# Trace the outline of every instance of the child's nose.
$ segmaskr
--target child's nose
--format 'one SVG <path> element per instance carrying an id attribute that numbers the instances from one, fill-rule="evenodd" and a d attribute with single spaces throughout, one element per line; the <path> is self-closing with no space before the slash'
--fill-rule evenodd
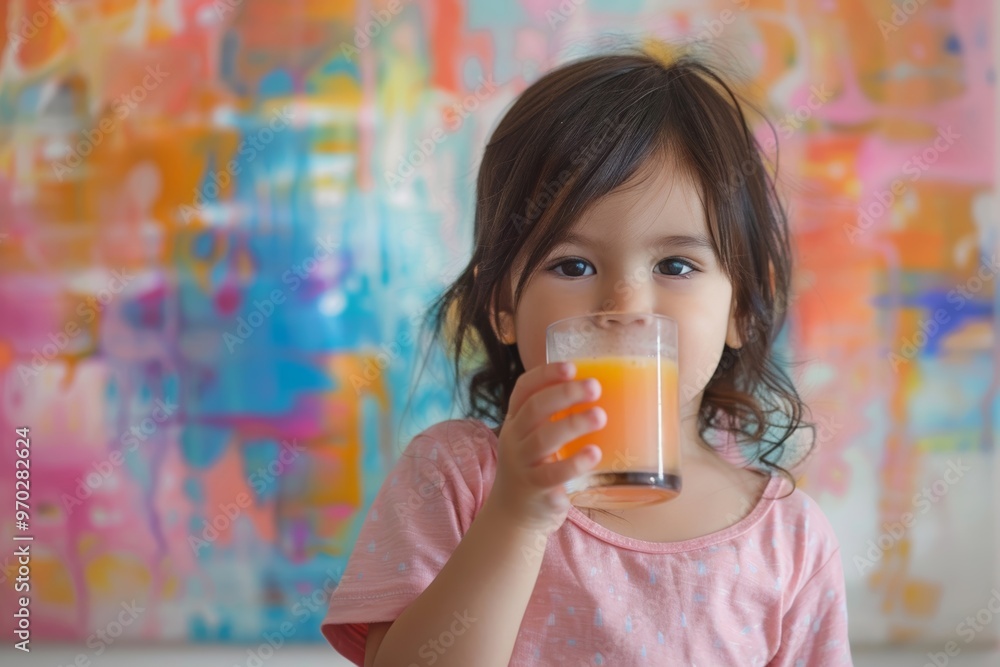
<path id="1" fill-rule="evenodd" d="M 598 314 L 594 319 L 597 326 L 603 328 L 608 328 L 615 325 L 628 326 L 645 326 L 651 323 L 653 319 L 652 314 L 645 312 L 640 312 L 630 311 L 628 312 L 606 312 Z"/>
<path id="2" fill-rule="evenodd" d="M 600 311 L 606 313 L 655 313 L 656 301 L 652 281 L 645 271 L 636 270 L 630 273 L 624 273 L 617 276 L 605 286 Z"/>

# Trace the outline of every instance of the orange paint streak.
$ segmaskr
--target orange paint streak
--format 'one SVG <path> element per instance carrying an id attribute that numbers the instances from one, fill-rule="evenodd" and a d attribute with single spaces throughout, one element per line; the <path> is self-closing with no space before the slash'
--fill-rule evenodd
<path id="1" fill-rule="evenodd" d="M 70 611 L 76 603 L 76 596 L 70 575 L 61 559 L 52 555 L 44 552 L 32 559 L 31 566 L 34 577 L 32 582 L 37 588 L 38 599 L 42 602 L 63 607 Z"/>
<path id="2" fill-rule="evenodd" d="M 339 501 L 360 506 L 363 495 L 361 485 L 361 426 L 362 422 L 361 403 L 365 398 L 374 398 L 383 416 L 379 421 L 381 432 L 379 437 L 383 459 L 387 462 L 395 456 L 391 446 L 392 432 L 386 418 L 391 408 L 389 388 L 378 366 L 375 355 L 333 355 L 328 362 L 328 371 L 336 389 L 327 393 L 323 398 L 331 409 L 327 410 L 328 420 L 324 424 L 324 430 L 329 429 L 338 448 L 337 459 L 342 462 L 337 472 L 337 481 L 329 486 L 343 485 L 336 495 Z"/>
<path id="3" fill-rule="evenodd" d="M 300 0 L 296 2 L 243 2 L 236 11 L 224 14 L 223 20 L 230 24 L 228 29 L 238 42 L 235 64 L 236 77 L 240 80 L 252 84 L 277 71 L 287 71 L 295 79 L 303 80 L 329 52 L 333 45 L 339 55 L 341 44 L 354 46 L 355 4 L 351 2 L 328 2 L 324 0 Z M 247 91 L 253 98 L 257 98 L 257 91 L 251 88 Z"/>
<path id="4" fill-rule="evenodd" d="M 6 370 L 12 363 L 14 358 L 12 345 L 6 340 L 0 338 L 0 373 Z"/>
<path id="5" fill-rule="evenodd" d="M 461 88 L 458 79 L 460 70 L 458 66 L 461 60 L 461 44 L 463 37 L 462 30 L 464 18 L 463 4 L 459 0 L 440 0 L 436 6 L 430 26 L 430 35 L 428 42 L 431 47 L 431 63 L 432 71 L 430 79 L 431 86 L 435 89 L 457 93 Z"/>
<path id="6" fill-rule="evenodd" d="M 849 211 L 822 210 L 804 202 L 800 211 L 804 220 L 813 215 L 824 215 L 826 224 L 808 231 L 801 231 L 794 236 L 800 259 L 800 272 L 816 276 L 808 290 L 799 293 L 794 307 L 801 325 L 800 342 L 807 350 L 862 350 L 871 343 L 868 325 L 874 326 L 877 316 L 876 308 L 866 299 L 843 299 L 843 294 L 867 294 L 871 292 L 871 277 L 879 264 L 877 258 L 858 252 L 858 248 L 850 243 L 842 228 L 855 220 Z M 851 322 L 851 327 L 828 327 L 827 322 Z"/>
<path id="7" fill-rule="evenodd" d="M 762 13 L 748 14 L 742 17 L 752 22 L 754 29 L 759 30 L 761 40 L 771 47 L 759 53 L 761 60 L 754 65 L 758 70 L 749 90 L 743 89 L 740 92 L 758 97 L 765 91 L 772 89 L 774 83 L 787 74 L 788 63 L 796 60 L 798 55 L 796 41 L 787 24 L 775 20 Z"/>
<path id="8" fill-rule="evenodd" d="M 39 0 L 27 0 L 24 4 L 24 12 L 17 17 L 14 32 L 23 40 L 17 52 L 17 61 L 20 66 L 28 70 L 38 68 L 52 60 L 67 48 L 69 36 L 67 30 L 59 16 L 46 10 L 46 4 Z"/>
<path id="9" fill-rule="evenodd" d="M 881 104 L 934 107 L 958 96 L 965 90 L 962 83 L 966 78 L 961 57 L 946 50 L 947 37 L 956 30 L 956 26 L 948 21 L 941 21 L 941 16 L 954 17 L 952 12 L 921 11 L 914 14 L 900 30 L 889 32 L 885 39 L 879 27 L 879 20 L 890 20 L 892 9 L 890 5 L 881 5 L 861 0 L 847 0 L 839 4 L 839 20 L 849 26 L 850 48 L 844 50 L 865 96 L 872 101 Z M 908 76 L 885 79 L 885 72 L 916 64 L 917 70 Z M 887 131 L 892 131 L 890 124 L 895 121 L 886 121 Z"/>
<path id="10" fill-rule="evenodd" d="M 945 183 L 927 180 L 907 184 L 908 190 L 913 192 L 919 200 L 918 208 L 905 218 L 905 226 L 897 230 L 887 230 L 884 235 L 891 240 L 900 258 L 902 265 L 909 271 L 939 273 L 959 272 L 955 249 L 963 245 L 965 239 L 978 237 L 979 232 L 972 217 L 975 199 L 982 194 L 981 190 L 985 189 L 962 184 Z M 978 260 L 977 253 L 970 253 L 968 257 L 974 272 Z M 894 208 L 898 209 L 901 205 L 898 198 Z"/>
<path id="11" fill-rule="evenodd" d="M 7 26 L 12 13 L 12 9 L 10 0 L 0 0 L 0 26 Z M 5 27 L 4 29 L 0 29 L 0 53 L 6 53 L 8 38 L 9 33 Z"/>

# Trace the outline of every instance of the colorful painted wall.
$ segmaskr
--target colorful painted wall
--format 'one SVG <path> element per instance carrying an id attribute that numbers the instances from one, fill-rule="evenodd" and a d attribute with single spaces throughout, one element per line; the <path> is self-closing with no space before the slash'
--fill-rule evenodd
<path id="1" fill-rule="evenodd" d="M 607 36 L 648 34 L 726 49 L 743 68 L 757 98 L 778 124 L 784 190 L 790 202 L 799 269 L 788 341 L 818 421 L 822 452 L 803 484 L 822 504 L 841 538 L 856 642 L 949 639 L 962 618 L 984 606 L 996 581 L 998 499 L 992 471 L 996 455 L 998 349 L 994 342 L 998 274 L 995 10 L 988 0 L 893 4 L 874 0 L 786 2 L 609 0 L 427 1 L 257 0 L 0 0 L 0 258 L 0 499 L 0 597 L 7 626 L 18 597 L 14 536 L 30 536 L 34 638 L 85 641 L 131 604 L 144 609 L 125 630 L 131 640 L 255 642 L 286 624 L 288 641 L 319 640 L 318 623 L 367 509 L 389 466 L 413 433 L 453 413 L 440 358 L 433 357 L 418 379 L 424 343 L 415 338 L 423 307 L 460 269 L 470 250 L 473 185 L 481 147 L 510 101 L 549 67 L 595 49 Z M 14 510 L 18 428 L 30 428 L 30 493 L 22 516 Z"/>

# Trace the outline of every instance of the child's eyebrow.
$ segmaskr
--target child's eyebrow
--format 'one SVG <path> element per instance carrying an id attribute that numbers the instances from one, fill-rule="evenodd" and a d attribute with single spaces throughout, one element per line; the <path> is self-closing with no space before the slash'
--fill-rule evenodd
<path id="1" fill-rule="evenodd" d="M 670 248 L 715 251 L 711 242 L 704 234 L 687 235 L 680 234 L 678 235 L 666 235 L 645 240 L 641 243 L 646 247 L 659 249 Z M 562 239 L 559 245 L 577 245 L 590 248 L 595 248 L 607 245 L 580 234 L 573 232 L 568 232 Z"/>

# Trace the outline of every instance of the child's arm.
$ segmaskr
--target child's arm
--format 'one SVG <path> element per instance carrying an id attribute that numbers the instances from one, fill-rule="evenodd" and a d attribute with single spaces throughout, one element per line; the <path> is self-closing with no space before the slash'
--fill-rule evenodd
<path id="1" fill-rule="evenodd" d="M 543 534 L 521 528 L 490 506 L 488 500 L 451 557 L 428 588 L 393 622 L 376 653 L 372 667 L 396 667 L 413 663 L 446 667 L 450 665 L 508 666 L 520 626 L 540 569 L 542 548 L 547 537 Z M 536 552 L 539 557 L 525 557 Z"/>
<path id="2" fill-rule="evenodd" d="M 369 623 L 364 654 L 364 663 L 363 667 L 374 667 L 377 651 L 383 640 L 385 635 L 392 624 L 391 622 Z"/>
<path id="3" fill-rule="evenodd" d="M 606 418 L 598 408 L 554 421 L 550 418 L 559 411 L 599 397 L 600 387 L 571 381 L 576 371 L 561 364 L 548 364 L 524 373 L 518 380 L 511 397 L 509 412 L 499 439 L 496 478 L 488 498 L 438 575 L 390 626 L 375 654 L 374 667 L 395 667 L 415 663 L 448 666 L 506 667 L 510 662 L 520 626 L 538 576 L 547 539 L 564 521 L 570 507 L 562 484 L 592 468 L 600 459 L 600 450 L 590 445 L 568 459 L 556 462 L 544 462 L 564 444 L 604 426 Z"/>

